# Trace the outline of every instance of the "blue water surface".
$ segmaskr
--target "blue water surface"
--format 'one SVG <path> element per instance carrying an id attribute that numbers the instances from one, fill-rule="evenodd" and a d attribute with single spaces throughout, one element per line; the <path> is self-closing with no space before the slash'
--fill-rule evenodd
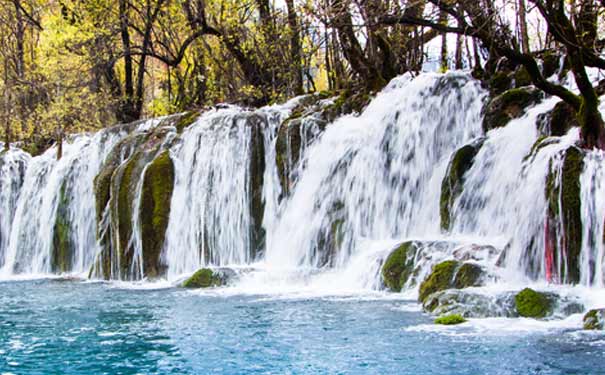
<path id="1" fill-rule="evenodd" d="M 50 280 L 0 282 L 0 374 L 605 374 L 605 334 L 583 332 L 578 329 L 558 329 L 514 334 L 468 330 L 462 326 L 432 330 L 432 318 L 414 309 L 411 301 L 375 298 L 338 297 L 290 298 L 265 296 L 205 294 L 177 289 L 135 290 L 104 283 Z"/>

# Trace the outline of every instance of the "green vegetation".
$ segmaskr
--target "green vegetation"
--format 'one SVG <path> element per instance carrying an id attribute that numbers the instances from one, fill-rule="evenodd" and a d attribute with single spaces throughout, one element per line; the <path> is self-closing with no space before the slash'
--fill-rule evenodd
<path id="1" fill-rule="evenodd" d="M 605 309 L 595 309 L 588 311 L 585 315 L 583 319 L 583 328 L 586 330 L 605 330 Z"/>
<path id="2" fill-rule="evenodd" d="M 382 267 L 382 275 L 384 283 L 391 291 L 398 292 L 403 288 L 411 275 L 412 275 L 414 266 L 414 256 L 417 248 L 413 242 L 404 242 L 391 252 L 385 261 Z"/>
<path id="3" fill-rule="evenodd" d="M 442 316 L 436 318 L 434 322 L 435 324 L 444 325 L 455 325 L 463 323 L 467 321 L 462 315 L 458 314 L 451 314 Z"/>

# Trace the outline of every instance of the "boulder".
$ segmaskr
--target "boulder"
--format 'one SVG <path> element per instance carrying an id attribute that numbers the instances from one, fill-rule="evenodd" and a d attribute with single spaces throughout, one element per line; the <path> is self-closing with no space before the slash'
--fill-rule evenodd
<path id="1" fill-rule="evenodd" d="M 470 263 L 463 263 L 453 260 L 448 260 L 435 265 L 428 276 L 420 285 L 419 292 L 419 301 L 424 303 L 428 296 L 436 292 L 449 289 L 461 289 L 469 287 L 481 286 L 484 281 L 486 273 L 480 266 Z"/>
<path id="2" fill-rule="evenodd" d="M 492 99 L 487 105 L 485 111 L 484 119 L 482 124 L 483 130 L 486 133 L 491 130 L 505 126 L 511 120 L 522 116 L 528 107 L 537 103 L 542 99 L 543 95 L 540 91 L 532 87 L 523 87 L 508 90 Z"/>
<path id="3" fill-rule="evenodd" d="M 526 288 L 515 295 L 515 306 L 518 313 L 521 317 L 538 318 L 543 318 L 553 313 L 555 301 L 555 297 L 553 295 L 535 291 L 534 289 Z"/>
<path id="4" fill-rule="evenodd" d="M 233 270 L 225 268 L 214 269 L 206 268 L 202 268 L 197 271 L 190 277 L 183 282 L 181 286 L 185 288 L 205 288 L 216 287 L 225 285 L 237 275 Z"/>
<path id="5" fill-rule="evenodd" d="M 384 284 L 392 291 L 399 292 L 406 284 L 410 277 L 414 273 L 415 264 L 414 260 L 418 249 L 414 242 L 409 241 L 403 243 L 393 250 L 386 259 L 382 267 L 382 276 Z"/>
<path id="6" fill-rule="evenodd" d="M 589 311 L 584 315 L 583 320 L 583 328 L 586 330 L 605 330 L 605 307 L 600 309 L 593 309 Z"/>

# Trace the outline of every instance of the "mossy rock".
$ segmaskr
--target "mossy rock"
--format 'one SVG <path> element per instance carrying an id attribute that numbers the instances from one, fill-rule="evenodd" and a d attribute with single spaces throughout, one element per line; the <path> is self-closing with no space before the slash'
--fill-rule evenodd
<path id="1" fill-rule="evenodd" d="M 417 251 L 417 247 L 415 243 L 410 241 L 401 244 L 390 253 L 383 264 L 381 272 L 383 281 L 387 288 L 394 292 L 400 292 L 407 282 L 414 271 L 414 258 Z"/>
<path id="2" fill-rule="evenodd" d="M 160 256 L 164 242 L 169 219 L 172 194 L 173 190 L 175 177 L 174 166 L 168 151 L 164 151 L 150 163 L 145 172 L 141 197 L 140 214 L 141 233 L 144 264 L 144 269 L 146 276 L 151 278 L 160 276 L 165 272 L 165 267 L 160 264 Z"/>
<path id="3" fill-rule="evenodd" d="M 249 208 L 251 217 L 250 240 L 251 257 L 256 260 L 261 254 L 265 240 L 265 230 L 262 224 L 265 210 L 265 205 L 263 193 L 264 186 L 265 164 L 265 148 L 263 131 L 266 127 L 263 118 L 254 114 L 247 119 L 247 124 L 250 128 L 251 132 L 250 145 L 250 156 L 248 169 L 250 178 L 248 187 L 249 197 Z"/>
<path id="4" fill-rule="evenodd" d="M 449 261 L 445 261 L 434 266 L 428 277 L 420 284 L 419 295 L 419 299 L 422 303 L 430 294 L 443 290 L 449 289 L 453 282 L 456 269 L 459 265 L 457 261 L 451 260 Z"/>
<path id="5" fill-rule="evenodd" d="M 601 309 L 593 309 L 589 311 L 584 315 L 583 320 L 583 328 L 586 330 L 605 330 L 605 308 Z"/>
<path id="6" fill-rule="evenodd" d="M 515 87 L 517 88 L 532 85 L 532 80 L 527 70 L 524 66 L 519 66 L 516 70 L 514 74 L 514 79 Z"/>
<path id="7" fill-rule="evenodd" d="M 508 90 L 512 87 L 512 78 L 510 72 L 499 71 L 492 75 L 488 81 L 488 85 L 490 89 L 491 95 L 498 95 Z"/>
<path id="8" fill-rule="evenodd" d="M 462 289 L 470 287 L 474 287 L 482 285 L 486 273 L 481 267 L 472 263 L 463 263 L 453 260 L 447 260 L 436 265 L 432 268 L 431 272 L 420 285 L 419 292 L 419 301 L 424 303 L 427 298 L 432 294 L 441 291 L 449 289 Z M 427 310 L 432 311 L 432 307 L 430 305 Z"/>
<path id="9" fill-rule="evenodd" d="M 568 104 L 562 101 L 557 103 L 551 112 L 548 121 L 548 135 L 555 136 L 562 136 L 566 134 L 572 127 L 578 127 L 579 123 L 576 115 L 576 111 Z"/>
<path id="10" fill-rule="evenodd" d="M 515 295 L 515 304 L 518 314 L 523 317 L 536 318 L 543 318 L 553 313 L 554 304 L 553 301 L 547 294 L 539 292 L 529 288 L 526 288 Z"/>
<path id="11" fill-rule="evenodd" d="M 505 126 L 510 121 L 523 115 L 527 107 L 537 103 L 542 99 L 543 95 L 540 91 L 534 88 L 525 87 L 519 88 L 511 89 L 497 96 L 490 101 L 486 107 L 484 119 L 482 125 L 484 132 Z"/>
<path id="12" fill-rule="evenodd" d="M 475 264 L 471 263 L 463 263 L 458 269 L 455 277 L 453 286 L 457 289 L 461 289 L 474 286 L 477 286 L 481 284 L 481 281 L 485 273 L 483 269 L 479 266 Z"/>
<path id="13" fill-rule="evenodd" d="M 547 216 L 547 239 L 552 245 L 552 255 L 554 270 L 548 270 L 554 272 L 562 269 L 567 270 L 567 275 L 554 274 L 558 281 L 566 283 L 578 283 L 580 278 L 580 256 L 582 244 L 581 186 L 580 179 L 584 165 L 584 152 L 577 147 L 573 146 L 564 151 L 562 169 L 560 179 L 551 167 L 546 182 L 546 196 L 548 205 Z M 559 265 L 559 259 L 566 263 Z M 562 237 L 561 242 L 557 239 Z"/>
<path id="14" fill-rule="evenodd" d="M 434 322 L 435 324 L 444 325 L 455 325 L 463 323 L 467 321 L 464 317 L 459 314 L 451 314 L 442 316 L 436 318 Z"/>
<path id="15" fill-rule="evenodd" d="M 187 288 L 206 288 L 215 287 L 219 286 L 224 285 L 224 281 L 221 276 L 216 273 L 211 269 L 207 268 L 202 268 L 194 273 L 192 276 L 183 282 L 182 287 Z"/>
<path id="16" fill-rule="evenodd" d="M 174 125 L 177 130 L 177 133 L 180 134 L 184 131 L 184 129 L 191 125 L 198 119 L 200 115 L 199 111 L 188 111 L 181 115 L 176 121 Z"/>
<path id="17" fill-rule="evenodd" d="M 464 183 L 464 176 L 468 170 L 472 167 L 474 159 L 483 144 L 483 140 L 464 146 L 455 152 L 451 159 L 441 186 L 440 205 L 440 210 L 441 228 L 446 231 L 450 229 L 451 221 L 451 210 L 455 201 L 462 192 Z"/>
<path id="18" fill-rule="evenodd" d="M 51 268 L 53 273 L 61 273 L 70 271 L 72 267 L 73 252 L 75 247 L 71 238 L 71 222 L 69 216 L 69 205 L 70 201 L 67 189 L 67 184 L 65 181 L 61 186 L 59 194 L 59 198 L 55 219 L 55 224 L 53 230 L 53 238 L 51 256 Z"/>

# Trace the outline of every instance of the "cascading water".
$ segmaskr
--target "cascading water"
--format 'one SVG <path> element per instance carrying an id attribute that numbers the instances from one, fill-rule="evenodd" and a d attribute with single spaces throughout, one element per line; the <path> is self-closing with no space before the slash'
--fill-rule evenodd
<path id="1" fill-rule="evenodd" d="M 254 260 L 262 244 L 257 237 L 255 226 L 261 227 L 263 184 L 257 180 L 259 175 L 266 175 L 261 164 L 269 162 L 265 154 L 258 155 L 259 151 L 272 144 L 277 126 L 288 112 L 287 106 L 270 108 L 252 112 L 233 107 L 210 111 L 202 115 L 194 125 L 185 130 L 182 143 L 173 148 L 172 153 L 175 164 L 175 184 L 172 198 L 170 220 L 166 234 L 166 243 L 163 254 L 163 258 L 168 267 L 168 278 L 194 271 L 203 265 L 223 266 L 245 265 Z"/>
<path id="2" fill-rule="evenodd" d="M 30 158 L 29 154 L 15 148 L 9 148 L 11 149 L 0 152 L 0 268 L 4 265 L 6 251 L 8 247 L 11 230 L 18 199 Z M 4 144 L 0 144 L 0 147 L 4 148 Z"/>
<path id="3" fill-rule="evenodd" d="M 63 157 L 57 162 L 55 147 L 35 159 L 14 150 L 5 155 L 0 184 L 3 213 L 15 208 L 15 217 L 1 216 L 0 259 L 4 259 L 3 273 L 86 273 L 93 267 L 93 277 L 134 280 L 162 275 L 173 281 L 204 266 L 257 268 L 262 271 L 243 282 L 280 282 L 309 285 L 309 276 L 323 272 L 331 287 L 380 288 L 380 263 L 395 245 L 406 239 L 424 240 L 421 276 L 436 262 L 453 256 L 462 244 L 494 245 L 495 252 L 481 261 L 486 264 L 503 266 L 502 278 L 510 280 L 536 279 L 569 282 L 566 246 L 560 234 L 567 228 L 555 228 L 555 244 L 551 246 L 549 214 L 564 207 L 562 202 L 550 202 L 545 193 L 551 183 L 560 197 L 566 150 L 579 140 L 577 128 L 562 137 L 542 138 L 536 125 L 540 116 L 551 110 L 558 100 L 546 99 L 506 126 L 483 134 L 482 121 L 487 92 L 467 74 L 400 76 L 376 97 L 360 115 L 346 115 L 329 124 L 305 117 L 288 131 L 297 132 L 294 144 L 279 138 L 292 110 L 307 99 L 298 98 L 285 104 L 256 110 L 228 107 L 206 111 L 181 133 L 174 121 L 155 119 L 121 131 L 107 130 L 92 136 L 78 136 L 66 143 Z M 602 154 L 594 152 L 586 154 L 581 180 L 583 225 L 580 279 L 584 285 L 603 286 L 603 242 L 604 220 Z M 165 238 L 150 245 L 144 230 L 148 202 L 143 201 L 148 167 L 164 153 L 174 169 L 174 184 L 170 189 Z M 477 149 L 458 196 L 452 195 L 449 227 L 444 231 L 441 209 L 442 183 L 456 151 L 469 144 Z M 101 207 L 95 183 L 102 177 L 107 178 L 106 196 Z M 149 248 L 159 246 L 158 264 L 148 264 Z M 7 167 L 8 154 L 22 167 Z M 20 188 L 25 163 L 28 167 Z"/>
<path id="4" fill-rule="evenodd" d="M 105 156 L 121 135 L 115 132 L 105 131 L 92 136 L 85 135 L 79 136 L 65 143 L 62 157 L 57 161 L 57 148 L 53 147 L 43 154 L 32 159 L 26 172 L 16 208 L 3 268 L 2 274 L 21 273 L 29 273 L 36 274 L 71 271 L 77 273 L 86 273 L 95 255 L 96 247 L 93 181 Z M 6 188 L 2 183 L 3 195 Z"/>
<path id="5" fill-rule="evenodd" d="M 315 268 L 327 265 L 343 267 L 364 238 L 378 239 L 401 238 L 412 236 L 438 235 L 440 182 L 445 172 L 450 155 L 457 148 L 480 134 L 481 128 L 481 110 L 485 93 L 476 81 L 463 74 L 451 74 L 444 76 L 427 74 L 414 79 L 405 76 L 393 82 L 375 98 L 359 117 L 345 116 L 329 126 L 318 141 L 304 155 L 298 181 L 290 199 L 283 203 L 279 219 L 274 228 L 268 230 L 267 265 L 276 269 L 306 267 Z M 330 236 L 333 242 L 329 253 L 325 252 Z"/>

